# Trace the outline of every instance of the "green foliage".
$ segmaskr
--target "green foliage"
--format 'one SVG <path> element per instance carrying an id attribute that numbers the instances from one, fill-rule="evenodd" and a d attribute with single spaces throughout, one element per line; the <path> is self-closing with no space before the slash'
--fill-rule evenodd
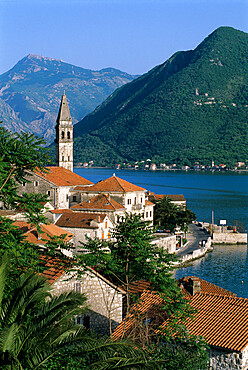
<path id="1" fill-rule="evenodd" d="M 176 226 L 180 226 L 183 231 L 187 231 L 189 224 L 196 219 L 196 215 L 190 210 L 186 207 L 178 206 L 173 203 L 169 198 L 165 196 L 161 199 L 155 202 L 156 205 L 154 211 L 154 221 L 156 225 L 160 228 L 164 229 L 168 229 L 174 231 Z"/>
<path id="2" fill-rule="evenodd" d="M 66 293 L 54 297 L 50 293 L 51 288 L 44 278 L 37 275 L 24 274 L 17 279 L 14 291 L 6 296 L 3 292 L 8 288 L 7 284 L 8 270 L 8 255 L 6 254 L 1 261 L 0 266 L 0 356 L 1 365 L 5 368 L 26 369 L 33 369 L 38 367 L 58 351 L 69 343 L 73 343 L 76 340 L 85 338 L 86 334 L 85 330 L 81 327 L 74 326 L 74 316 L 82 313 L 85 305 L 85 297 L 74 292 Z"/>
<path id="3" fill-rule="evenodd" d="M 193 165 L 196 160 L 210 166 L 212 159 L 217 164 L 224 163 L 228 165 L 233 165 L 238 161 L 246 161 L 248 157 L 248 117 L 247 96 L 248 74 L 248 34 L 227 27 L 221 27 L 204 40 L 195 50 L 177 53 L 168 60 L 137 79 L 115 91 L 104 103 L 75 126 L 75 158 L 77 162 L 95 160 L 95 164 L 108 165 L 116 163 L 116 156 L 128 161 L 137 161 L 151 158 L 153 162 L 170 164 L 175 163 L 179 165 Z M 98 153 L 105 151 L 107 155 L 99 161 Z M 98 146 L 95 151 L 94 142 Z"/>
<path id="4" fill-rule="evenodd" d="M 18 194 L 16 185 L 21 183 L 28 182 L 28 177 L 31 171 L 36 170 L 34 169 L 44 170 L 44 166 L 49 162 L 49 157 L 46 150 L 40 146 L 46 142 L 42 139 L 36 137 L 32 134 L 22 133 L 13 134 L 2 127 L 0 127 L 0 199 L 6 207 L 15 209 L 18 208 L 25 211 L 31 223 L 45 222 L 41 214 L 41 210 L 43 207 L 42 202 L 47 201 L 47 196 L 43 196 L 40 194 L 30 194 L 24 193 L 21 195 Z"/>
<path id="5" fill-rule="evenodd" d="M 126 214 L 125 218 L 121 219 L 112 233 L 113 241 L 107 241 L 89 239 L 85 247 L 88 253 L 79 255 L 78 257 L 80 265 L 85 267 L 90 266 L 94 267 L 101 271 L 114 283 L 118 286 L 123 286 L 127 293 L 127 311 L 129 311 L 132 299 L 130 292 L 130 286 L 134 281 L 145 280 L 151 282 L 151 287 L 165 297 L 167 314 L 174 313 L 175 317 L 177 309 L 180 317 L 182 312 L 186 312 L 188 307 L 187 303 L 183 298 L 175 280 L 172 277 L 173 263 L 177 258 L 155 244 L 151 243 L 153 230 L 149 223 L 142 220 L 140 215 L 130 214 Z"/>

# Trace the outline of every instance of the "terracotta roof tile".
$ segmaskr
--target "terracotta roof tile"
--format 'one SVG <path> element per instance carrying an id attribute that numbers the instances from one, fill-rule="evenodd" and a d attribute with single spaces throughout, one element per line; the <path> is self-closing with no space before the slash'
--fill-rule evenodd
<path id="1" fill-rule="evenodd" d="M 112 335 L 112 339 L 116 340 L 120 339 L 123 335 L 123 330 L 125 333 L 125 337 L 130 334 L 130 332 L 132 329 L 135 323 L 136 319 L 137 316 L 141 316 L 144 314 L 154 316 L 156 312 L 156 308 L 162 304 L 162 299 L 158 294 L 157 292 L 148 291 L 144 291 L 141 296 L 140 301 L 134 305 L 130 313 L 120 324 L 114 331 Z"/>
<path id="2" fill-rule="evenodd" d="M 114 211 L 118 209 L 124 209 L 126 208 L 114 200 L 110 197 L 104 194 L 100 194 L 90 199 L 78 204 L 71 207 L 71 209 L 83 209 L 88 210 L 92 209 L 97 210 L 109 210 Z"/>
<path id="3" fill-rule="evenodd" d="M 153 192 L 149 191 L 148 194 L 149 201 L 150 200 L 160 200 L 165 197 L 172 201 L 181 201 L 185 202 L 186 201 L 185 197 L 181 194 L 156 194 Z"/>
<path id="4" fill-rule="evenodd" d="M 46 167 L 46 172 L 35 171 L 36 174 L 49 181 L 58 186 L 70 186 L 83 185 L 88 186 L 86 185 L 94 184 L 93 183 L 86 179 L 76 174 L 69 170 L 62 167 L 59 167 L 56 166 L 52 167 Z"/>
<path id="5" fill-rule="evenodd" d="M 207 343 L 214 346 L 241 352 L 248 344 L 248 299 L 230 296 L 205 293 L 197 293 L 192 297 L 191 304 L 197 311 L 193 320 L 187 319 L 186 326 L 193 334 L 203 336 Z"/>
<path id="6" fill-rule="evenodd" d="M 98 228 L 98 224 L 99 222 L 103 222 L 107 214 L 93 213 L 73 212 L 71 213 L 66 213 L 61 216 L 56 223 L 56 225 L 63 227 L 78 228 Z M 91 222 L 94 221 L 94 223 Z"/>
<path id="7" fill-rule="evenodd" d="M 98 182 L 96 184 L 86 188 L 77 187 L 73 190 L 80 190 L 90 192 L 119 192 L 124 193 L 128 192 L 141 191 L 145 191 L 147 190 L 143 188 L 133 184 L 127 181 L 115 176 L 106 179 Z"/>
<path id="8" fill-rule="evenodd" d="M 183 280 L 187 281 L 190 278 L 199 279 L 201 282 L 202 291 L 196 293 L 190 298 L 189 302 L 196 311 L 192 318 L 187 318 L 185 324 L 188 330 L 195 335 L 204 337 L 207 343 L 212 346 L 237 351 L 243 351 L 248 345 L 248 299 L 236 297 L 230 292 L 215 285 L 198 278 L 192 277 L 188 277 L 179 280 Z M 153 307 L 162 303 L 162 300 L 156 292 L 152 292 L 144 291 L 141 296 L 141 301 L 137 304 L 133 306 L 139 313 L 152 312 Z M 135 324 L 135 317 L 131 312 L 121 323 L 116 329 L 113 334 L 114 339 L 121 338 L 124 329 L 127 336 Z M 166 326 L 166 321 L 163 322 L 162 329 Z M 212 290 L 215 294 L 208 292 Z"/>
<path id="9" fill-rule="evenodd" d="M 49 211 L 54 214 L 70 213 L 71 213 L 73 212 L 69 209 L 56 209 Z"/>
<path id="10" fill-rule="evenodd" d="M 178 280 L 179 284 L 182 284 L 187 291 L 189 291 L 188 287 L 189 287 L 192 280 L 195 280 L 200 281 L 200 286 L 201 290 L 199 290 L 203 293 L 210 293 L 224 295 L 237 296 L 236 294 L 220 287 L 214 284 L 202 279 L 198 277 L 190 276 L 186 276 L 188 277 L 184 277 Z"/>
<path id="11" fill-rule="evenodd" d="M 45 244 L 51 239 L 49 237 L 66 235 L 65 239 L 63 240 L 66 242 L 70 241 L 74 235 L 63 229 L 53 224 L 46 224 L 48 225 L 42 224 L 40 225 L 41 231 L 41 233 L 38 233 L 37 228 L 24 221 L 17 221 L 12 224 L 16 226 L 22 230 L 24 234 L 27 241 L 31 243 L 38 244 L 38 245 Z"/>
<path id="12" fill-rule="evenodd" d="M 150 205 L 154 206 L 156 205 L 152 202 L 148 200 L 145 200 L 145 205 Z"/>

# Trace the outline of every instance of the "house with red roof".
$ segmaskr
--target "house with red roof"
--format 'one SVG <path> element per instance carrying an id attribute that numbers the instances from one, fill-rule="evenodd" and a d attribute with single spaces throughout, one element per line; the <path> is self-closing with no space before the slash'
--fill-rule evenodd
<path id="1" fill-rule="evenodd" d="M 185 325 L 189 332 L 197 336 L 203 337 L 209 346 L 210 369 L 217 369 L 248 370 L 248 299 L 238 297 L 233 293 L 218 286 L 196 277 L 191 276 L 180 279 L 179 283 L 189 300 L 190 305 L 196 310 L 192 317 L 186 319 Z M 160 308 L 163 303 L 161 298 L 156 292 L 148 290 L 147 286 L 142 292 L 140 301 L 133 307 L 133 311 L 128 315 L 116 329 L 113 334 L 113 339 L 118 339 L 122 337 L 129 337 L 136 340 L 139 334 L 140 327 L 137 323 L 137 318 L 142 320 L 143 324 L 147 325 L 146 332 L 153 329 L 152 335 L 161 334 L 166 327 L 168 319 L 164 317 Z"/>
<path id="2" fill-rule="evenodd" d="M 70 209 L 74 211 L 88 213 L 103 213 L 107 214 L 109 219 L 110 219 L 113 224 L 117 222 L 121 217 L 125 216 L 126 208 L 111 197 L 109 194 L 101 193 L 80 203 L 73 205 Z"/>
<path id="3" fill-rule="evenodd" d="M 146 203 L 146 189 L 142 188 L 114 175 L 113 176 L 104 180 L 100 181 L 94 185 L 86 187 L 82 186 L 76 186 L 74 189 L 75 197 L 80 195 L 81 203 L 84 203 L 89 200 L 99 195 L 104 194 L 108 197 L 120 204 L 129 213 L 134 213 L 142 215 L 145 221 L 153 222 L 153 209 L 154 205 L 150 202 L 150 204 Z"/>
<path id="4" fill-rule="evenodd" d="M 111 238 L 111 229 L 113 228 L 113 224 L 107 214 L 103 213 L 96 213 L 74 212 L 65 212 L 61 214 L 60 213 L 55 225 L 61 227 L 68 232 L 74 234 L 74 244 L 75 248 L 82 248 L 81 243 L 87 243 L 87 238 L 93 239 L 97 238 L 101 240 L 106 240 Z"/>
<path id="5" fill-rule="evenodd" d="M 74 234 L 58 226 L 51 223 L 47 224 L 39 224 L 40 230 L 38 230 L 36 226 L 34 226 L 29 223 L 25 221 L 16 221 L 12 224 L 19 228 L 22 232 L 26 240 L 30 243 L 35 244 L 42 248 L 45 248 L 47 243 L 54 237 L 64 237 L 64 243 L 70 243 L 74 244 Z M 63 255 L 64 254 L 71 257 L 72 253 L 65 249 L 62 250 Z"/>
<path id="6" fill-rule="evenodd" d="M 47 278 L 52 287 L 52 293 L 56 295 L 64 292 L 75 291 L 86 295 L 87 301 L 86 303 L 88 308 L 87 312 L 80 315 L 76 318 L 77 324 L 82 324 L 87 328 L 96 332 L 104 334 L 109 334 L 117 327 L 124 317 L 125 307 L 125 300 L 126 292 L 122 289 L 118 287 L 92 268 L 88 268 L 80 273 L 69 267 L 65 269 L 65 264 L 61 265 L 52 259 L 46 263 L 47 269 L 41 274 Z"/>

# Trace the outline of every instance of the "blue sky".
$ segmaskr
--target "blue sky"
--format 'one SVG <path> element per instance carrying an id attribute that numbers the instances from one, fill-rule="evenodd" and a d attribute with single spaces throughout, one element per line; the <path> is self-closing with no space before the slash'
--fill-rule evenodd
<path id="1" fill-rule="evenodd" d="M 75 65 L 96 70 L 108 67 L 114 67 L 132 74 L 142 74 L 169 58 L 175 51 L 193 49 L 208 35 L 220 26 L 230 26 L 248 33 L 248 0 L 97 0 L 0 0 L 0 73 L 4 73 L 11 68 L 21 59 L 30 53 L 56 58 Z"/>

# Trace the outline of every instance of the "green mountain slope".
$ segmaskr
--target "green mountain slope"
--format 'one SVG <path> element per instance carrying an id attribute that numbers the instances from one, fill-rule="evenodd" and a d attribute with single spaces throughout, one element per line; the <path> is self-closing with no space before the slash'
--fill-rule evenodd
<path id="1" fill-rule="evenodd" d="M 39 56 L 31 54 L 21 60 L 10 70 L 0 76 L 0 99 L 2 99 L 3 104 L 0 104 L 0 117 L 4 122 L 5 126 L 9 128 L 13 126 L 13 117 L 16 116 L 16 129 L 13 131 L 24 130 L 30 130 L 35 133 L 46 138 L 48 142 L 52 142 L 55 136 L 54 129 L 62 94 L 65 88 L 66 94 L 69 102 L 73 123 L 77 122 L 94 109 L 110 95 L 115 89 L 132 80 L 136 77 L 112 68 L 103 69 L 99 71 L 94 71 L 77 67 L 59 60 Z M 8 107 L 10 111 L 8 115 Z"/>
<path id="2" fill-rule="evenodd" d="M 177 53 L 168 60 L 132 82 L 118 89 L 92 113 L 87 116 L 75 126 L 75 147 L 76 161 L 97 160 L 102 155 L 100 164 L 107 164 L 123 159 L 131 161 L 150 158 L 154 161 L 162 161 L 167 163 L 190 164 L 199 161 L 210 164 L 212 160 L 221 163 L 231 164 L 235 162 L 248 160 L 248 34 L 229 27 L 221 27 L 208 36 L 195 50 Z"/>

